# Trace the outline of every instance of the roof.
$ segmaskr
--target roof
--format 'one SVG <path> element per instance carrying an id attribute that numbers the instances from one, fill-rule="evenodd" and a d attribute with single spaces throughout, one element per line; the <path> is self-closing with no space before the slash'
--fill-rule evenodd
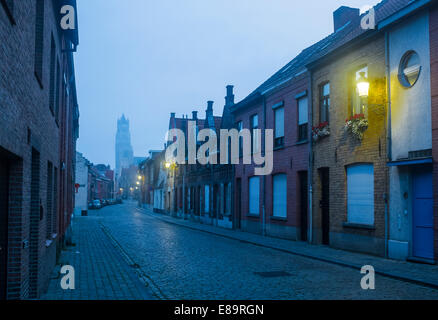
<path id="1" fill-rule="evenodd" d="M 320 41 L 305 49 L 297 56 L 262 84 L 245 98 L 233 107 L 233 111 L 245 106 L 263 95 L 267 92 L 307 72 L 307 65 L 321 59 L 330 53 L 363 34 L 369 32 L 369 30 L 363 30 L 360 24 L 361 20 L 368 13 L 365 13 L 348 23 L 344 26 Z M 394 14 L 416 0 L 384 0 L 375 6 L 376 24 Z"/>

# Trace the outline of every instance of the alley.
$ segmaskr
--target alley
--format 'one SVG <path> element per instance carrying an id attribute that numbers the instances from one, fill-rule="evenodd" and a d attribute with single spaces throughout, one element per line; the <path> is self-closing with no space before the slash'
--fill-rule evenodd
<path id="1" fill-rule="evenodd" d="M 141 283 L 162 299 L 438 299 L 438 291 L 433 289 L 376 275 L 376 290 L 365 291 L 361 289 L 360 282 L 362 276 L 359 271 L 335 265 L 256 246 L 240 241 L 225 238 L 175 225 L 158 219 L 146 211 L 137 209 L 135 202 L 128 202 L 122 205 L 107 207 L 98 211 L 90 211 L 90 217 L 80 217 L 81 224 L 98 222 L 107 237 L 85 244 L 90 247 L 99 246 L 99 240 L 115 245 L 112 250 L 122 252 L 124 258 L 132 267 L 127 269 L 121 268 L 120 272 L 133 272 L 132 264 L 138 269 L 135 273 L 144 279 L 136 284 Z M 74 266 L 81 271 L 92 267 L 97 261 L 75 260 L 80 264 L 89 263 L 89 267 Z M 109 267 L 115 263 L 120 265 L 121 261 L 115 260 L 98 262 Z M 86 291 L 81 286 L 84 282 L 78 281 L 77 290 Z M 102 286 L 111 286 L 111 279 Z M 49 299 L 57 299 L 54 295 L 49 293 Z M 139 295 L 132 299 L 145 298 Z M 83 228 L 80 232 L 88 232 Z"/>

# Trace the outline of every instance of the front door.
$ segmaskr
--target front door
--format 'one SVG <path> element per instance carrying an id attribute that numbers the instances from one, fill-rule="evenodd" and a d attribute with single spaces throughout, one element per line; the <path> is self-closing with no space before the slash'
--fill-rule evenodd
<path id="1" fill-rule="evenodd" d="M 8 240 L 8 207 L 9 173 L 9 169 L 7 163 L 0 158 L 0 300 L 6 300 L 7 278 L 7 262 Z"/>
<path id="2" fill-rule="evenodd" d="M 433 247 L 434 243 L 433 218 L 433 194 L 432 171 L 431 169 L 419 169 L 414 171 L 413 176 L 413 237 L 413 256 L 418 258 L 433 259 L 434 257 L 434 251 Z"/>
<path id="3" fill-rule="evenodd" d="M 320 169 L 321 187 L 321 197 L 320 206 L 321 210 L 322 234 L 322 243 L 325 245 L 329 245 L 329 236 L 330 214 L 329 210 L 330 206 L 329 197 L 330 193 L 329 184 L 330 186 L 329 175 L 329 168 Z"/>
<path id="4" fill-rule="evenodd" d="M 242 203 L 241 199 L 242 197 L 242 185 L 240 177 L 236 182 L 236 202 L 235 206 L 236 212 L 236 216 L 235 223 L 236 223 L 235 227 L 236 229 L 240 229 L 241 227 L 241 209 Z"/>

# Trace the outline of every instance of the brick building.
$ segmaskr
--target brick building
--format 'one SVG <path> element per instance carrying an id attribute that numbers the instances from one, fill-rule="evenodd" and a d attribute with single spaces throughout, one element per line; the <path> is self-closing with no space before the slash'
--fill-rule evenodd
<path id="1" fill-rule="evenodd" d="M 63 244 L 73 211 L 74 193 L 74 169 L 76 140 L 78 136 L 78 108 L 76 96 L 73 56 L 78 40 L 77 29 L 68 32 L 60 29 L 60 6 L 68 3 L 76 7 L 75 1 L 46 1 L 42 0 L 22 1 L 1 0 L 0 5 L 0 75 L 0 232 L 0 299 L 14 299 L 37 298 L 44 291 L 56 259 L 56 252 Z"/>
<path id="2" fill-rule="evenodd" d="M 242 159 L 235 169 L 235 182 L 236 188 L 235 197 L 235 218 L 237 222 L 237 226 L 244 230 L 276 237 L 307 241 L 310 227 L 308 216 L 309 164 L 309 153 L 311 138 L 311 127 L 309 123 L 311 87 L 310 82 L 310 74 L 306 66 L 314 57 L 324 52 L 329 45 L 339 42 L 350 32 L 350 28 L 342 28 L 326 38 L 304 50 L 295 58 L 282 68 L 247 97 L 235 105 L 232 110 L 236 127 L 249 129 L 262 128 L 262 149 L 265 153 L 265 144 L 264 129 L 270 129 L 274 130 L 274 167 L 271 175 L 258 177 L 254 176 L 254 165 L 244 165 Z"/>
<path id="3" fill-rule="evenodd" d="M 232 200 L 232 196 L 233 184 L 232 186 L 233 169 L 231 165 L 223 164 L 209 164 L 204 166 L 199 164 L 175 165 L 173 163 L 169 169 L 167 183 L 168 188 L 166 192 L 167 206 L 167 211 L 184 218 L 189 218 L 196 221 L 225 228 L 233 228 Z M 231 129 L 233 125 L 230 110 L 234 102 L 233 86 L 227 86 L 227 93 L 225 99 L 225 105 L 222 113 L 222 117 L 214 116 L 213 111 L 213 102 L 209 101 L 206 108 L 205 119 L 198 118 L 198 112 L 194 111 L 190 120 L 188 117 L 178 118 L 172 113 L 170 120 L 169 129 L 179 129 L 184 132 L 186 139 L 189 135 L 188 130 L 190 122 L 194 124 L 197 133 L 204 129 L 209 129 L 216 133 L 219 143 L 220 129 Z M 200 145 L 198 141 L 196 148 L 196 153 Z M 220 153 L 218 149 L 216 155 L 220 158 Z"/>
<path id="4" fill-rule="evenodd" d="M 438 9 L 436 5 L 430 9 L 429 27 L 430 33 L 430 43 L 431 75 L 431 103 L 432 125 L 432 149 L 434 162 L 433 165 L 433 175 L 434 187 L 433 191 L 434 205 L 434 236 L 435 260 L 438 261 L 438 187 L 437 183 L 438 179 L 438 164 L 436 160 L 438 157 Z"/>
<path id="5" fill-rule="evenodd" d="M 430 97 L 430 81 L 428 27 L 429 1 L 415 2 L 400 0 L 386 0 L 374 7 L 377 25 L 375 29 L 364 30 L 359 23 L 366 15 L 359 16 L 357 10 L 345 8 L 350 17 L 345 28 L 351 28 L 351 32 L 338 43 L 330 45 L 322 56 L 317 56 L 308 67 L 312 71 L 313 113 L 313 125 L 320 128 L 327 126 L 328 137 L 318 137 L 313 147 L 313 197 L 312 218 L 314 242 L 328 244 L 334 247 L 402 259 L 433 261 L 432 166 L 432 141 Z"/>

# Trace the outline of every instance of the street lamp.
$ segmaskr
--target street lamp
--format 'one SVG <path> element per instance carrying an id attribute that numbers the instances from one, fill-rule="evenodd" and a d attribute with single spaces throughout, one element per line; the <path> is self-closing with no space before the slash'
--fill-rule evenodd
<path id="1" fill-rule="evenodd" d="M 370 84 L 368 80 L 365 75 L 365 72 L 360 72 L 360 76 L 357 82 L 357 88 L 359 96 L 359 97 L 363 98 L 367 98 L 369 94 L 369 90 Z"/>

